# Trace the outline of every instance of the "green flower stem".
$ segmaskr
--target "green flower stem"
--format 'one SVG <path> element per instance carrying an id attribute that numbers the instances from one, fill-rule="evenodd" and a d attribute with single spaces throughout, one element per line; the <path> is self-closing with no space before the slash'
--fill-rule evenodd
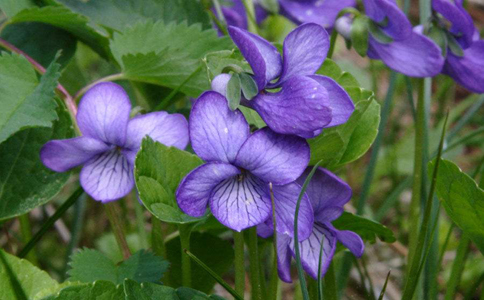
<path id="1" fill-rule="evenodd" d="M 187 287 L 191 287 L 191 261 L 190 256 L 186 255 L 186 251 L 190 251 L 190 242 L 191 232 L 192 226 L 184 224 L 180 224 L 178 228 L 180 237 L 181 244 L 181 248 L 182 278 L 182 282 L 183 286 Z"/>
<path id="2" fill-rule="evenodd" d="M 253 33 L 258 34 L 258 26 L 255 17 L 255 11 L 254 7 L 253 0 L 242 0 L 247 16 L 248 30 Z"/>
<path id="3" fill-rule="evenodd" d="M 277 261 L 277 257 L 276 253 L 273 252 L 273 264 L 270 277 L 270 283 L 268 292 L 267 299 L 276 300 L 277 300 L 279 296 L 281 291 L 281 287 L 280 280 L 278 274 L 277 268 L 278 266 Z"/>
<path id="4" fill-rule="evenodd" d="M 330 47 L 327 56 L 328 59 L 331 59 L 334 53 L 335 47 L 336 42 L 338 34 L 336 30 L 333 30 L 330 37 Z"/>
<path id="5" fill-rule="evenodd" d="M 217 20 L 220 20 L 221 23 L 226 26 L 227 23 L 226 22 L 225 17 L 222 11 L 221 6 L 218 0 L 212 0 L 213 5 L 217 14 Z"/>
<path id="6" fill-rule="evenodd" d="M 382 143 L 388 118 L 391 112 L 392 101 L 396 86 L 397 77 L 398 77 L 396 72 L 392 71 L 390 77 L 390 82 L 381 113 L 381 117 L 377 136 L 373 144 L 373 147 L 369 164 L 364 180 L 360 197 L 357 204 L 357 214 L 362 214 L 364 209 L 365 204 L 368 197 L 376 166 L 378 160 L 378 156 Z"/>
<path id="7" fill-rule="evenodd" d="M 74 97 L 74 101 L 77 102 L 79 98 L 83 95 L 90 89 L 97 84 L 103 82 L 108 82 L 112 81 L 121 80 L 125 79 L 124 74 L 120 73 L 119 74 L 115 74 L 104 77 L 99 79 L 88 85 L 84 87 L 76 93 Z"/>
<path id="8" fill-rule="evenodd" d="M 263 298 L 261 279 L 260 262 L 260 258 L 258 248 L 258 241 L 256 227 L 252 227 L 245 230 L 244 233 L 245 241 L 247 245 L 249 252 L 249 261 L 251 288 L 251 300 L 262 300 Z"/>
<path id="9" fill-rule="evenodd" d="M 162 229 L 162 224 L 160 220 L 158 219 L 153 215 L 151 217 L 152 230 L 151 233 L 151 246 L 153 251 L 156 255 L 161 257 L 166 258 L 166 252 L 164 242 L 164 233 Z"/>
<path id="10" fill-rule="evenodd" d="M 244 295 L 245 289 L 245 262 L 244 257 L 245 259 L 244 248 L 244 237 L 242 232 L 233 231 L 234 244 L 235 262 L 235 288 L 236 292 L 240 295 Z"/>
<path id="11" fill-rule="evenodd" d="M 464 235 L 462 235 L 457 250 L 456 256 L 453 262 L 452 268 L 451 275 L 447 283 L 446 288 L 445 300 L 451 300 L 455 299 L 456 293 L 460 280 L 462 274 L 465 266 L 465 262 L 467 258 L 468 252 L 469 254 L 470 239 Z"/>
<path id="12" fill-rule="evenodd" d="M 27 54 L 13 45 L 6 41 L 0 38 L 0 46 L 12 52 L 19 54 L 23 56 L 31 63 L 35 70 L 41 74 L 45 74 L 46 70 L 43 66 L 32 58 Z M 77 106 L 72 97 L 64 87 L 58 83 L 57 88 L 62 95 L 64 99 L 68 110 L 75 125 L 76 116 L 77 112 Z"/>
<path id="13" fill-rule="evenodd" d="M 130 257 L 131 254 L 124 234 L 123 225 L 120 216 L 118 205 L 116 202 L 111 202 L 104 204 L 106 214 L 110 222 L 115 238 L 120 250 L 122 255 L 125 260 Z"/>
<path id="14" fill-rule="evenodd" d="M 79 187 L 56 211 L 42 226 L 40 230 L 36 233 L 23 249 L 22 249 L 18 255 L 18 257 L 23 258 L 30 252 L 40 240 L 43 236 L 54 224 L 78 199 L 82 195 L 83 191 L 82 187 Z"/>
<path id="15" fill-rule="evenodd" d="M 30 222 L 29 218 L 29 214 L 28 213 L 20 216 L 19 217 L 21 236 L 22 234 L 22 240 L 26 243 L 32 239 L 32 234 Z M 33 251 L 28 254 L 26 258 L 32 263 L 35 265 L 38 265 L 38 262 L 37 257 L 34 251 Z"/>
<path id="16" fill-rule="evenodd" d="M 329 267 L 324 277 L 323 299 L 326 300 L 338 300 L 336 280 L 334 268 L 334 263 L 332 262 Z"/>
<path id="17" fill-rule="evenodd" d="M 407 263 L 409 267 L 411 264 L 416 245 L 418 234 L 418 228 L 420 221 L 419 209 L 422 197 L 422 178 L 424 167 L 424 149 L 425 137 L 424 133 L 425 121 L 425 110 L 424 87 L 423 79 L 422 81 L 421 79 L 419 89 L 419 95 L 417 101 L 417 111 L 415 129 L 414 167 L 413 174 L 412 196 L 410 205 L 409 224 L 410 222 L 409 237 L 409 253 Z"/>

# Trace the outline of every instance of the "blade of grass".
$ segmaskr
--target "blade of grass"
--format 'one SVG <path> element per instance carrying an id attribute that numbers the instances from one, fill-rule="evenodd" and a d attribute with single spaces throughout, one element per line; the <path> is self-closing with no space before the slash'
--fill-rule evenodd
<path id="1" fill-rule="evenodd" d="M 323 298 L 326 300 L 338 300 L 337 289 L 335 274 L 334 268 L 334 264 L 332 263 L 331 263 L 324 277 L 324 279 Z"/>
<path id="2" fill-rule="evenodd" d="M 304 300 L 309 300 L 309 295 L 303 269 L 302 268 L 300 253 L 300 250 L 298 234 L 298 218 L 301 200 L 305 192 L 310 181 L 318 167 L 322 163 L 321 159 L 312 169 L 308 176 L 304 182 L 300 193 L 298 199 L 296 206 L 295 214 L 294 227 L 294 245 L 295 249 L 296 263 L 298 274 L 299 279 L 301 287 L 301 292 Z"/>
<path id="3" fill-rule="evenodd" d="M 318 295 L 317 299 L 322 300 L 323 300 L 323 289 L 322 270 L 322 259 L 323 255 L 324 243 L 322 239 L 320 249 L 318 265 L 318 272 L 317 285 Z"/>
<path id="4" fill-rule="evenodd" d="M 43 236 L 54 224 L 78 199 L 82 195 L 83 191 L 82 187 L 79 187 L 57 210 L 42 226 L 41 228 L 32 238 L 19 253 L 17 257 L 23 258 L 31 251 L 40 240 Z"/>
<path id="5" fill-rule="evenodd" d="M 461 239 L 458 246 L 456 255 L 454 259 L 452 267 L 451 274 L 446 286 L 445 300 L 451 300 L 455 299 L 456 294 L 457 290 L 460 280 L 462 274 L 465 266 L 465 262 L 468 254 L 469 253 L 470 239 L 464 235 L 462 235 Z"/>
<path id="6" fill-rule="evenodd" d="M 235 231 L 233 231 L 234 244 L 235 264 L 235 289 L 238 294 L 244 295 L 245 287 L 245 262 L 244 257 L 245 259 L 244 248 L 244 240 L 243 233 Z"/>
<path id="7" fill-rule="evenodd" d="M 440 140 L 438 154 L 433 172 L 430 191 L 428 196 L 427 205 L 425 206 L 424 217 L 418 234 L 418 238 L 413 257 L 410 261 L 411 261 L 409 272 L 407 272 L 407 280 L 403 294 L 402 300 L 411 300 L 415 292 L 418 282 L 422 263 L 422 256 L 431 218 L 437 176 L 439 164 L 441 159 L 447 124 L 449 113 L 447 113 Z M 427 248 L 430 249 L 430 243 Z"/>
<path id="8" fill-rule="evenodd" d="M 383 286 L 382 290 L 379 296 L 378 300 L 383 300 L 384 296 L 387 286 L 391 272 L 391 269 L 387 274 L 386 279 Z"/>
<path id="9" fill-rule="evenodd" d="M 257 234 L 256 227 L 251 227 L 244 231 L 245 236 L 245 240 L 249 251 L 249 264 L 251 288 L 251 299 L 256 300 L 262 300 L 263 296 L 261 280 L 260 259 L 258 245 L 258 239 Z"/>
<path id="10" fill-rule="evenodd" d="M 239 300 L 243 300 L 243 297 L 240 295 L 227 283 L 216 273 L 212 270 L 205 264 L 187 249 L 185 249 L 184 252 L 187 256 L 203 269 L 216 281 L 228 292 L 236 299 Z"/>
<path id="11" fill-rule="evenodd" d="M 192 226 L 191 224 L 179 224 L 178 229 L 180 238 L 182 253 L 181 252 L 182 257 L 181 261 L 182 265 L 182 282 L 183 286 L 187 287 L 191 287 L 191 283 L 192 279 L 191 274 L 191 263 L 190 258 L 183 254 L 184 251 L 185 253 L 190 250 L 190 241 Z"/>

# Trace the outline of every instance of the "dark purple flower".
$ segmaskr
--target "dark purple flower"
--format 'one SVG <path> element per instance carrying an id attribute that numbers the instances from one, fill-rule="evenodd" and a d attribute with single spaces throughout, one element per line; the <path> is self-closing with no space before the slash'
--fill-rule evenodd
<path id="1" fill-rule="evenodd" d="M 343 211 L 343 206 L 350 200 L 352 193 L 351 188 L 343 181 L 335 175 L 328 171 L 322 168 L 318 168 L 308 185 L 306 192 L 311 202 L 314 213 L 314 227 L 309 238 L 299 243 L 301 258 L 301 262 L 304 269 L 312 278 L 317 279 L 318 275 L 319 259 L 321 251 L 321 247 L 323 247 L 322 258 L 322 275 L 324 275 L 330 264 L 336 249 L 336 245 L 338 241 L 350 250 L 355 256 L 359 257 L 363 254 L 364 248 L 364 244 L 361 238 L 355 232 L 338 230 L 330 223 L 341 215 Z M 280 234 L 278 230 L 277 240 L 278 272 L 281 279 L 286 282 L 291 282 L 290 270 L 291 256 L 295 257 L 294 239 L 286 234 Z M 258 234 L 263 237 L 269 237 L 273 233 L 271 221 L 268 221 L 258 226 Z M 302 185 L 311 170 L 309 167 L 296 182 Z"/>
<path id="2" fill-rule="evenodd" d="M 329 30 L 333 27 L 337 16 L 342 9 L 349 7 L 356 7 L 356 0 L 283 0 L 279 0 L 280 10 L 281 14 L 297 24 L 307 23 L 310 22 L 318 24 Z"/>
<path id="3" fill-rule="evenodd" d="M 432 40 L 414 30 L 410 22 L 394 1 L 390 0 L 363 0 L 366 14 L 371 20 L 377 31 L 380 31 L 380 36 L 370 29 L 368 50 L 367 54 L 369 58 L 382 60 L 387 66 L 396 71 L 412 77 L 431 77 L 437 75 L 441 70 L 444 61 L 439 48 Z M 336 21 L 336 30 L 346 38 L 350 38 L 351 22 L 348 17 L 343 17 Z"/>
<path id="4" fill-rule="evenodd" d="M 221 8 L 223 14 L 226 21 L 227 25 L 247 29 L 248 26 L 247 21 L 247 16 L 244 5 L 241 0 L 230 0 L 226 1 L 231 5 L 226 5 Z M 259 4 L 255 3 L 254 7 L 255 11 L 255 15 L 256 21 L 259 25 L 267 16 L 267 12 Z M 214 12 L 216 14 L 215 9 Z"/>
<path id="5" fill-rule="evenodd" d="M 446 51 L 447 55 L 442 72 L 450 76 L 457 82 L 466 88 L 474 92 L 480 93 L 484 93 L 484 40 L 480 40 L 479 33 L 476 29 L 470 16 L 464 8 L 461 0 L 456 0 L 452 2 L 445 0 L 432 0 L 432 8 L 437 12 L 451 24 L 450 29 L 445 29 L 445 21 L 439 20 L 441 25 L 448 34 L 447 39 L 452 39 L 457 42 L 456 46 L 460 46 L 463 51 L 463 56 L 453 52 L 456 51 L 449 46 Z"/>
<path id="6" fill-rule="evenodd" d="M 77 116 L 77 124 L 83 136 L 70 139 L 50 141 L 43 146 L 40 152 L 40 156 L 44 165 L 57 172 L 63 172 L 80 165 L 84 165 L 80 173 L 80 183 L 84 190 L 93 198 L 98 201 L 107 202 L 122 198 L 130 192 L 134 185 L 133 170 L 135 157 L 140 147 L 141 141 L 146 135 L 168 146 L 173 146 L 183 149 L 188 143 L 188 125 L 186 119 L 180 114 L 169 114 L 165 112 L 154 112 L 129 119 L 131 104 L 128 96 L 121 86 L 108 82 L 98 84 L 89 90 L 80 101 Z"/>
<path id="7" fill-rule="evenodd" d="M 309 161 L 310 152 L 307 142 L 302 138 L 275 133 L 267 127 L 250 133 L 249 126 L 240 110 L 230 111 L 225 98 L 217 92 L 204 92 L 196 102 L 191 112 L 189 125 L 192 147 L 196 154 L 207 162 L 192 171 L 182 180 L 176 194 L 178 204 L 182 211 L 193 217 L 200 217 L 204 215 L 208 204 L 212 213 L 222 224 L 234 230 L 239 231 L 259 224 L 267 220 L 272 214 L 272 210 L 269 183 L 274 183 L 273 188 L 278 229 L 292 236 L 294 227 L 288 225 L 293 224 L 295 207 L 301 187 L 295 181 L 304 171 Z M 299 233 L 302 239 L 309 237 L 313 222 L 313 212 L 308 197 L 303 197 L 299 221 L 301 225 Z"/>
<path id="8" fill-rule="evenodd" d="M 256 35 L 236 27 L 229 27 L 230 36 L 252 68 L 254 74 L 253 77 L 259 89 L 258 95 L 250 101 L 243 99 L 242 104 L 252 108 L 258 112 L 262 118 L 273 131 L 283 134 L 292 134 L 307 138 L 315 137 L 325 128 L 339 125 L 347 121 L 355 108 L 349 96 L 342 87 L 329 77 L 314 74 L 325 60 L 329 47 L 329 40 L 327 32 L 320 25 L 309 23 L 300 26 L 287 35 L 283 47 L 283 58 L 271 43 Z M 212 89 L 225 95 L 227 83 L 231 75 L 221 74 L 212 80 Z M 271 91 L 274 89 L 281 89 L 276 92 Z"/>

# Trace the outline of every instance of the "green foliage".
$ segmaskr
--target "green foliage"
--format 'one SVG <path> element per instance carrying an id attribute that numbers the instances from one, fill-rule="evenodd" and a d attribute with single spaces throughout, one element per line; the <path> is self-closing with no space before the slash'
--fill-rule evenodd
<path id="1" fill-rule="evenodd" d="M 248 73 L 242 72 L 244 73 L 240 73 L 240 76 L 241 86 L 244 96 L 247 100 L 250 100 L 255 97 L 258 93 L 258 88 L 256 83 L 252 77 Z"/>
<path id="2" fill-rule="evenodd" d="M 151 22 L 139 23 L 121 33 L 116 33 L 110 45 L 114 57 L 121 67 L 126 79 L 161 85 L 172 89 L 180 87 L 180 91 L 192 97 L 196 97 L 204 91 L 211 89 L 202 70 L 202 59 L 210 52 L 233 48 L 231 41 L 227 37 L 219 38 L 215 30 L 203 30 L 199 24 L 192 25 L 171 23 L 167 24 L 160 21 L 155 23 Z M 188 82 L 184 83 L 189 78 Z"/>
<path id="3" fill-rule="evenodd" d="M 213 271 L 221 277 L 230 269 L 234 262 L 234 252 L 231 243 L 208 233 L 192 232 L 190 242 L 190 251 Z M 171 268 L 167 274 L 168 278 L 164 278 L 172 287 L 178 287 L 182 285 L 181 256 L 181 246 L 179 236 L 170 240 L 166 243 L 167 257 L 171 264 Z M 192 262 L 192 287 L 203 292 L 210 292 L 215 284 L 215 280 L 207 274 L 203 268 Z"/>
<path id="4" fill-rule="evenodd" d="M 62 50 L 57 61 L 61 66 L 65 67 L 73 56 L 76 50 L 77 40 L 73 35 L 59 28 L 46 24 L 34 22 L 25 22 L 27 23 L 14 24 L 7 26 L 1 33 L 1 37 L 27 54 L 37 62 L 46 68 L 53 61 L 59 51 Z"/>
<path id="5" fill-rule="evenodd" d="M 379 223 L 363 217 L 344 212 L 338 219 L 332 222 L 335 227 L 340 230 L 347 230 L 352 231 L 358 234 L 362 239 L 371 243 L 376 243 L 376 236 L 382 241 L 388 243 L 392 243 L 396 241 L 396 239 L 393 233 L 390 229 Z"/>
<path id="6" fill-rule="evenodd" d="M 117 286 L 111 282 L 107 281 L 98 281 L 88 284 L 74 283 L 65 287 L 60 288 L 57 292 L 49 296 L 39 299 L 44 300 L 96 300 L 100 299 L 105 300 L 114 300 L 125 299 L 125 293 L 121 284 Z"/>
<path id="7" fill-rule="evenodd" d="M 58 103 L 57 112 L 59 119 L 54 122 L 53 128 L 46 128 L 40 127 L 27 129 L 16 133 L 0 145 L 0 156 L 2 159 L 2 166 L 0 169 L 0 220 L 6 219 L 26 213 L 36 207 L 46 203 L 59 192 L 68 179 L 70 175 L 69 173 L 60 173 L 54 172 L 46 168 L 40 161 L 39 154 L 41 147 L 50 140 L 55 139 L 59 139 L 70 138 L 74 136 L 74 130 L 72 126 L 72 122 L 69 114 L 61 103 Z"/>
<path id="8" fill-rule="evenodd" d="M 160 220 L 170 223 L 187 223 L 197 221 L 201 219 L 191 217 L 181 212 L 177 204 L 175 196 L 176 189 L 183 178 L 193 169 L 202 164 L 202 160 L 196 156 L 187 152 L 174 147 L 168 147 L 160 143 L 152 141 L 148 136 L 143 141 L 135 163 L 135 181 L 139 192 L 139 196 L 146 208 Z"/>
<path id="9" fill-rule="evenodd" d="M 61 5 L 53 5 L 55 6 L 34 7 L 22 10 L 8 20 L 8 24 L 15 24 L 25 22 L 39 22 L 49 24 L 64 29 L 89 46 L 104 58 L 110 57 L 108 46 L 108 40 L 106 35 L 103 35 L 94 29 L 91 25 L 87 17 L 74 13 L 67 8 Z"/>
<path id="10" fill-rule="evenodd" d="M 163 20 L 165 23 L 186 21 L 188 24 L 201 23 L 204 28 L 210 28 L 211 24 L 208 15 L 199 1 L 193 0 L 165 0 L 161 1 L 157 0 L 118 0 L 96 1 L 62 0 L 56 0 L 75 12 L 85 16 L 96 23 L 114 30 L 120 31 L 139 22 L 151 20 Z"/>
<path id="11" fill-rule="evenodd" d="M 5 252 L 0 249 L 0 298 L 3 300 L 14 300 L 21 299 L 16 296 L 20 293 L 29 299 L 33 298 L 44 289 L 53 288 L 57 287 L 58 283 L 54 280 L 45 272 L 39 269 L 26 260 L 18 258 Z"/>
<path id="12" fill-rule="evenodd" d="M 22 10 L 27 8 L 34 7 L 34 5 L 33 1 L 29 0 L 0 0 L 0 9 L 9 17 L 13 16 Z"/>
<path id="13" fill-rule="evenodd" d="M 239 67 L 246 72 L 250 72 L 251 69 L 247 62 L 246 62 L 238 49 L 234 49 L 232 50 L 224 50 L 208 53 L 203 59 L 204 65 L 207 75 L 209 81 L 213 80 L 214 77 L 222 73 L 226 67 L 231 66 Z"/>
<path id="14" fill-rule="evenodd" d="M 126 260 L 117 265 L 102 253 L 96 250 L 85 248 L 75 253 L 70 262 L 71 268 L 69 272 L 70 277 L 69 281 L 78 281 L 84 283 L 91 283 L 100 280 L 109 281 L 118 284 L 123 283 L 125 279 L 130 279 L 139 282 L 157 282 L 162 278 L 163 274 L 168 268 L 169 263 L 161 258 L 156 256 L 151 252 L 145 250 L 141 250 L 135 253 Z"/>
<path id="15" fill-rule="evenodd" d="M 355 104 L 355 110 L 348 121 L 344 124 L 336 127 L 325 129 L 322 134 L 308 141 L 311 148 L 311 159 L 310 164 L 314 164 L 320 160 L 323 160 L 322 166 L 331 169 L 337 168 L 361 157 L 370 147 L 377 135 L 380 118 L 380 106 L 373 97 L 373 93 L 359 87 L 358 83 L 351 74 L 344 72 L 332 61 L 327 59 L 321 68 L 318 73 L 332 78 L 338 82 L 348 93 Z"/>
<path id="16" fill-rule="evenodd" d="M 0 143 L 4 141 L 14 133 L 23 129 L 35 127 L 51 127 L 53 121 L 57 119 L 57 115 L 55 111 L 56 105 L 54 98 L 54 91 L 57 85 L 57 81 L 60 75 L 59 71 L 60 65 L 54 62 L 49 67 L 38 84 L 34 69 L 24 57 L 16 55 L 11 55 L 4 53 L 0 58 L 0 80 L 4 83 L 0 88 L 0 103 L 2 107 L 0 114 Z"/>
<path id="17" fill-rule="evenodd" d="M 459 167 L 452 162 L 447 160 L 441 160 L 436 180 L 436 189 L 438 197 L 448 215 L 452 220 L 476 245 L 484 255 L 484 190 L 481 189 L 472 178 L 460 170 Z M 429 170 L 433 170 L 435 162 L 429 162 Z"/>

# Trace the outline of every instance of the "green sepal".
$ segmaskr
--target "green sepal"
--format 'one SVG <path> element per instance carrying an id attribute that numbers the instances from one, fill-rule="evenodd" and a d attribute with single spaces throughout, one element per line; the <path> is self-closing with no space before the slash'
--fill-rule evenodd
<path id="1" fill-rule="evenodd" d="M 451 52 L 455 55 L 459 57 L 463 57 L 464 56 L 464 52 L 461 46 L 457 41 L 454 36 L 450 33 L 446 31 L 446 35 L 448 43 L 448 47 Z"/>
<path id="2" fill-rule="evenodd" d="M 248 73 L 244 73 L 244 72 L 239 74 L 241 88 L 244 96 L 247 100 L 250 100 L 254 98 L 258 93 L 258 87 L 256 83 L 252 77 Z"/>
<path id="3" fill-rule="evenodd" d="M 358 54 L 365 57 L 368 49 L 368 45 L 369 27 L 370 19 L 364 15 L 360 15 L 355 17 L 352 25 L 350 35 L 352 44 L 355 50 Z"/>
<path id="4" fill-rule="evenodd" d="M 226 95 L 230 109 L 233 111 L 237 109 L 239 107 L 241 98 L 241 82 L 239 74 L 235 73 L 234 73 L 229 81 L 227 85 L 227 90 Z"/>
<path id="5" fill-rule="evenodd" d="M 448 43 L 449 44 L 447 35 L 446 34 L 444 30 L 437 26 L 432 26 L 428 31 L 427 36 L 431 39 L 441 48 L 441 52 L 444 58 L 447 54 Z"/>

